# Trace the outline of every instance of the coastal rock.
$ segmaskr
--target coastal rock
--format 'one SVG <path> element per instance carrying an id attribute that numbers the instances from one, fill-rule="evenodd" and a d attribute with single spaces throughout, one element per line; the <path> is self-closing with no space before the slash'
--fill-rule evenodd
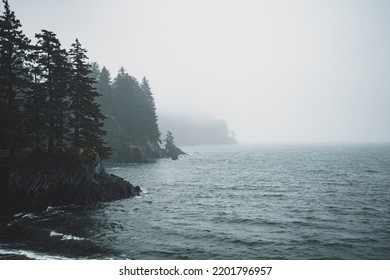
<path id="1" fill-rule="evenodd" d="M 94 203 L 126 198 L 138 195 L 142 192 L 140 188 L 133 185 L 119 177 L 105 172 L 98 158 L 87 163 L 83 163 L 77 160 L 64 157 L 46 159 L 34 159 L 26 160 L 18 164 L 12 164 L 1 166 L 2 171 L 0 177 L 0 216 L 13 214 L 18 212 L 35 211 L 40 211 L 45 209 L 49 206 L 55 206 L 75 204 L 76 205 L 88 205 Z"/>
<path id="2" fill-rule="evenodd" d="M 178 159 L 180 155 L 185 155 L 186 153 L 184 152 L 179 148 L 175 145 L 174 144 L 171 144 L 167 145 L 164 151 L 165 153 L 165 157 L 170 158 L 174 160 L 176 160 Z"/>
<path id="3" fill-rule="evenodd" d="M 143 152 L 141 147 L 132 145 L 122 144 L 114 150 L 114 154 L 112 155 L 111 160 L 115 162 L 128 163 L 142 163 L 146 162 Z"/>
<path id="4" fill-rule="evenodd" d="M 185 155 L 186 153 L 184 152 L 174 144 L 168 144 L 164 149 L 159 146 L 152 143 L 148 143 L 147 145 L 140 146 L 125 144 L 121 143 L 123 144 L 115 146 L 113 153 L 111 157 L 108 161 L 119 163 L 145 163 L 161 158 L 170 158 L 174 160 L 178 159 L 180 155 Z"/>

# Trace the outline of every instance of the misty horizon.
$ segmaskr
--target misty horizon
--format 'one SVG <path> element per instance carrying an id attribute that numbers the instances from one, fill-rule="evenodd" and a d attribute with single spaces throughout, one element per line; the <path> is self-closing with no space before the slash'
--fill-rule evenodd
<path id="1" fill-rule="evenodd" d="M 293 1 L 178 1 L 111 1 L 109 5 L 104 1 L 14 1 L 9 1 L 21 21 L 24 32 L 30 39 L 43 28 L 54 31 L 67 49 L 76 36 L 89 51 L 90 61 L 105 65 L 114 77 L 121 66 L 140 81 L 144 75 L 148 78 L 155 97 L 158 114 L 186 115 L 195 118 L 206 115 L 210 118 L 226 120 L 228 127 L 236 132 L 236 138 L 239 143 L 357 143 L 390 141 L 390 81 L 388 77 L 390 65 L 390 44 L 389 21 L 390 3 L 379 1 L 364 3 L 352 1 Z"/>

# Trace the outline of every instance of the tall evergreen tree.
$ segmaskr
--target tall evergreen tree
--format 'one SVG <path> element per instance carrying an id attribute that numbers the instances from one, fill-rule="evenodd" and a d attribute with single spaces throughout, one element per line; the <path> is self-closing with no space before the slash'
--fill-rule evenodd
<path id="1" fill-rule="evenodd" d="M 100 80 L 99 79 L 100 73 L 100 67 L 98 63 L 97 62 L 93 62 L 89 65 L 91 66 L 91 70 L 90 77 L 96 81 Z"/>
<path id="2" fill-rule="evenodd" d="M 142 91 L 146 100 L 145 112 L 144 113 L 146 116 L 146 121 L 145 125 L 147 125 L 147 134 L 149 141 L 156 142 L 161 142 L 160 138 L 161 134 L 158 127 L 158 118 L 156 112 L 156 108 L 153 94 L 152 93 L 148 80 L 144 76 L 143 78 L 141 88 Z"/>
<path id="3" fill-rule="evenodd" d="M 112 114 L 113 106 L 112 84 L 110 73 L 104 65 L 103 67 L 99 73 L 98 80 L 97 79 L 96 90 L 102 95 L 99 99 L 99 103 L 101 104 L 101 107 L 103 114 L 107 115 L 108 114 Z"/>
<path id="4" fill-rule="evenodd" d="M 137 89 L 139 92 L 139 85 L 136 79 L 128 74 L 125 69 L 121 67 L 114 81 L 113 87 L 114 105 L 116 109 L 115 115 L 118 121 L 122 128 L 125 132 L 123 136 L 129 144 L 138 145 L 143 143 L 142 133 L 140 132 L 142 124 L 138 121 L 140 115 L 136 112 L 140 110 L 139 104 L 137 98 Z"/>
<path id="5" fill-rule="evenodd" d="M 88 58 L 86 54 L 87 50 L 82 48 L 77 38 L 74 44 L 73 43 L 69 52 L 70 58 L 72 65 L 72 71 L 70 107 L 72 112 L 71 121 L 71 126 L 73 130 L 73 146 L 76 152 L 86 156 L 88 158 L 97 152 L 101 158 L 107 158 L 110 153 L 110 149 L 105 144 L 102 138 L 106 133 L 102 129 L 104 116 L 101 112 L 98 104 L 95 99 L 99 96 L 99 93 L 95 90 L 94 85 L 96 81 L 91 76 L 91 65 L 87 63 Z"/>
<path id="6" fill-rule="evenodd" d="M 15 156 L 15 150 L 26 145 L 26 141 L 22 119 L 22 98 L 29 86 L 28 72 L 26 66 L 26 60 L 30 47 L 30 41 L 23 33 L 21 29 L 21 23 L 15 16 L 14 12 L 10 10 L 9 4 L 7 0 L 3 0 L 4 6 L 4 11 L 0 18 L 0 140 L 0 147 L 9 149 L 11 157 Z"/>
<path id="7" fill-rule="evenodd" d="M 52 154 L 56 151 L 64 151 L 64 146 L 65 136 L 67 128 L 67 119 L 69 107 L 68 92 L 69 88 L 70 68 L 67 58 L 67 54 L 65 50 L 61 48 L 61 44 L 57 38 L 55 33 L 45 30 L 35 36 L 38 39 L 36 51 L 37 65 L 37 71 L 41 74 L 43 94 L 45 98 L 46 104 L 41 104 L 37 107 L 45 108 L 47 123 L 47 130 L 46 130 L 48 146 L 48 153 Z"/>
<path id="8" fill-rule="evenodd" d="M 28 67 L 30 72 L 30 77 L 31 81 L 29 90 L 26 94 L 25 105 L 25 120 L 27 133 L 28 133 L 32 136 L 34 149 L 37 152 L 41 152 L 41 147 L 43 146 L 42 141 L 46 133 L 46 96 L 43 85 L 42 80 L 42 73 L 38 63 L 38 48 L 35 46 L 33 51 L 30 56 Z"/>

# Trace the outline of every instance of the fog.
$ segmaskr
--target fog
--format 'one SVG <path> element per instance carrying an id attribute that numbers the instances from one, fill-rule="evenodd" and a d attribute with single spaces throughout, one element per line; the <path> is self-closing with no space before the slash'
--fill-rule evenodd
<path id="1" fill-rule="evenodd" d="M 316 1 L 204 0 L 141 0 L 136 1 L 122 0 L 105 1 L 101 0 L 9 0 L 10 4 L 21 21 L 25 33 L 31 38 L 42 29 L 54 31 L 67 49 L 77 36 L 89 53 L 90 60 L 106 66 L 114 77 L 121 66 L 140 80 L 144 75 L 149 79 L 159 112 L 172 114 L 205 115 L 226 120 L 230 128 L 235 131 L 238 142 L 390 142 L 390 1 L 329 0 Z"/>

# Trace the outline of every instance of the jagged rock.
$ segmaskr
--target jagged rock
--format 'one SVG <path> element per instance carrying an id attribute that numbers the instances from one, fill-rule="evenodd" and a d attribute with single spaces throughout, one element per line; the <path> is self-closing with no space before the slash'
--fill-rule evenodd
<path id="1" fill-rule="evenodd" d="M 76 205 L 86 205 L 94 203 L 126 198 L 140 194 L 141 189 L 114 175 L 106 173 L 101 165 L 100 159 L 96 159 L 87 163 L 83 163 L 77 160 L 64 157 L 46 159 L 32 159 L 26 160 L 22 163 L 1 166 L 0 185 L 0 215 L 14 214 L 18 212 L 35 211 L 40 211 L 45 209 L 49 206 L 55 206 L 75 204 Z"/>
<path id="2" fill-rule="evenodd" d="M 170 159 L 176 160 L 178 159 L 180 155 L 182 155 L 187 154 L 184 152 L 179 148 L 173 144 L 167 144 L 165 150 L 165 157 L 172 158 Z"/>

